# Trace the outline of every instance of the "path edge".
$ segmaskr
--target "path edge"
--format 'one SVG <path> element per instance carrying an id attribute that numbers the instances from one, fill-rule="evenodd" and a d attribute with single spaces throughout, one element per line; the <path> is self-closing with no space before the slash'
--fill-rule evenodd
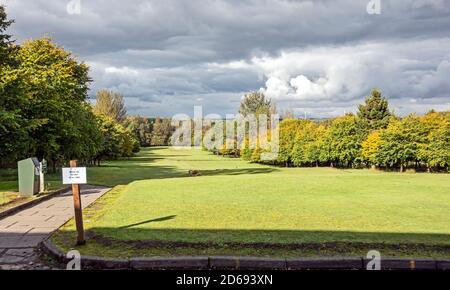
<path id="1" fill-rule="evenodd" d="M 369 260 L 364 257 L 308 258 L 272 258 L 250 257 L 228 256 L 208 256 L 164 257 L 155 257 L 119 259 L 89 256 L 81 256 L 81 265 L 83 269 L 101 270 L 104 269 L 127 270 L 159 270 L 163 269 L 168 270 L 366 270 L 366 266 Z M 450 270 L 450 259 L 419 259 L 397 258 L 381 259 L 381 270 Z M 67 258 L 65 253 L 48 239 L 39 243 L 38 248 L 43 252 L 60 263 L 67 264 L 71 259 Z"/>

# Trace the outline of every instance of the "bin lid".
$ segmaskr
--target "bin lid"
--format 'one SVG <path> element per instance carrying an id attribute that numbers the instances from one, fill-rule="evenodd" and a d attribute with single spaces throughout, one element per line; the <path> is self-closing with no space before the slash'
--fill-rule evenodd
<path id="1" fill-rule="evenodd" d="M 39 167 L 39 162 L 38 158 L 34 157 L 31 158 L 35 166 L 35 167 Z"/>

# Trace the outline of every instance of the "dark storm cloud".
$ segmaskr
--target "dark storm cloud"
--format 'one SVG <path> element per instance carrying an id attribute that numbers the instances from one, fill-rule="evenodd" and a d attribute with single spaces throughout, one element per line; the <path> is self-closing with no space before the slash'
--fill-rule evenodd
<path id="1" fill-rule="evenodd" d="M 365 11 L 368 0 L 308 1 L 268 0 L 226 1 L 222 0 L 156 1 L 81 0 L 81 15 L 68 15 L 66 7 L 70 0 L 1 0 L 6 3 L 9 15 L 17 21 L 12 30 L 18 41 L 47 34 L 90 64 L 93 79 L 92 94 L 100 87 L 119 90 L 127 96 L 127 103 L 130 112 L 151 115 L 190 112 L 193 105 L 202 104 L 209 109 L 221 113 L 236 111 L 241 96 L 247 91 L 261 88 L 279 103 L 279 107 L 289 106 L 321 116 L 334 115 L 353 108 L 373 86 L 382 88 L 399 112 L 424 111 L 423 107 L 448 108 L 450 104 L 450 88 L 447 81 L 450 71 L 450 0 L 413 0 L 407 1 L 381 0 L 382 8 L 380 15 L 370 15 Z"/>

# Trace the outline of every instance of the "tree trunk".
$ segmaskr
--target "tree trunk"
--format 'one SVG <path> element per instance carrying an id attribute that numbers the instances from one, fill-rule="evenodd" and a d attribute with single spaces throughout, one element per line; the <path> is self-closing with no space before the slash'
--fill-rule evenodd
<path id="1" fill-rule="evenodd" d="M 403 172 L 403 164 L 400 164 L 400 172 Z"/>

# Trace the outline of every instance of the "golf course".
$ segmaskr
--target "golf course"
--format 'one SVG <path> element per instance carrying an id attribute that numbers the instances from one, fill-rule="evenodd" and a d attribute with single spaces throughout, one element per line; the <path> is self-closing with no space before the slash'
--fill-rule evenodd
<path id="1" fill-rule="evenodd" d="M 196 255 L 242 255 L 283 257 L 296 256 L 314 256 L 363 255 L 370 249 L 376 249 L 388 256 L 403 256 L 430 257 L 449 256 L 450 250 L 450 176 L 446 174 L 400 173 L 363 169 L 307 168 L 287 168 L 251 163 L 238 158 L 216 156 L 209 152 L 192 149 L 177 150 L 167 147 L 144 148 L 134 157 L 104 163 L 99 167 L 88 167 L 88 183 L 113 187 L 113 189 L 84 211 L 85 226 L 87 239 L 86 245 L 75 246 L 76 232 L 73 220 L 69 222 L 52 236 L 51 240 L 65 251 L 75 247 L 84 255 L 115 257 Z"/>

